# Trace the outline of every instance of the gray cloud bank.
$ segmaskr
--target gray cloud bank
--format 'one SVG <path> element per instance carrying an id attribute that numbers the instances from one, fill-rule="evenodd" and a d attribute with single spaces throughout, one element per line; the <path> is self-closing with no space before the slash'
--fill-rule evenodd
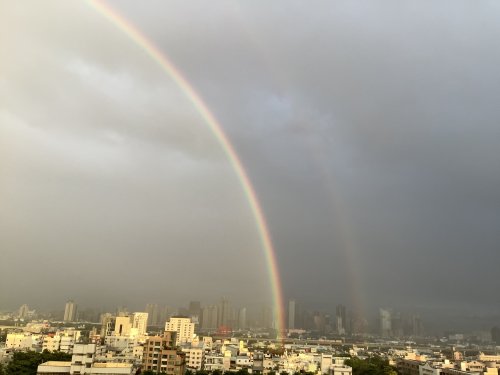
<path id="1" fill-rule="evenodd" d="M 461 2 L 338 1 L 332 2 L 258 2 L 162 3 L 110 2 L 171 58 L 207 102 L 233 142 L 258 192 L 275 242 L 285 294 L 325 309 L 338 304 L 429 306 L 487 310 L 498 310 L 498 302 L 490 298 L 498 289 L 500 202 L 500 93 L 499 6 L 493 2 Z M 266 267 L 251 214 L 236 177 L 216 140 L 182 93 L 148 56 L 97 12 L 84 4 L 57 2 L 40 5 L 16 2 L 2 5 L 0 101 L 1 299 L 9 307 L 31 299 L 42 305 L 72 297 L 86 303 L 145 303 L 152 299 L 177 303 L 196 298 L 208 300 L 225 294 L 247 305 L 270 300 Z"/>

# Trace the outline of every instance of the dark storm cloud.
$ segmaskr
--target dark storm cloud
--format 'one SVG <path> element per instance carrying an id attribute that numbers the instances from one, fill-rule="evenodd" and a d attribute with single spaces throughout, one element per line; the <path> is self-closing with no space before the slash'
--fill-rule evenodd
<path id="1" fill-rule="evenodd" d="M 500 53 L 496 45 L 500 32 L 500 10 L 493 2 L 374 2 L 338 1 L 305 3 L 203 3 L 196 7 L 183 3 L 156 3 L 110 2 L 173 59 L 213 110 L 235 145 L 260 197 L 275 243 L 286 295 L 326 309 L 339 302 L 354 304 L 357 295 L 366 305 L 461 306 L 477 305 L 479 310 L 497 308 L 489 298 L 500 286 L 494 276 L 499 259 L 500 174 L 499 79 Z M 9 229 L 2 244 L 15 267 L 23 264 L 15 248 L 41 255 L 52 249 L 62 256 L 71 242 L 77 250 L 58 262 L 63 269 L 77 263 L 102 277 L 90 289 L 107 282 L 114 291 L 126 279 L 105 266 L 124 256 L 137 259 L 136 277 L 162 274 L 151 262 L 177 260 L 189 253 L 189 277 L 170 269 L 172 279 L 182 278 L 184 286 L 173 299 L 189 300 L 205 274 L 211 274 L 210 283 L 200 292 L 212 296 L 241 292 L 240 300 L 265 298 L 267 281 L 252 220 L 233 174 L 219 148 L 188 103 L 163 73 L 135 46 L 91 9 L 84 9 L 84 22 L 69 22 L 77 10 L 58 2 L 47 17 L 59 23 L 35 33 L 45 22 L 35 14 L 19 16 L 24 21 L 16 26 L 22 47 L 5 64 L 7 73 L 2 80 L 2 137 L 11 159 L 4 163 L 9 173 L 2 177 L 2 189 L 9 193 L 1 223 Z M 238 279 L 242 255 L 260 272 Z M 103 257 L 101 265 L 75 253 L 90 248 Z M 79 210 L 78 230 L 63 218 Z M 54 212 L 40 228 L 33 226 L 48 211 Z M 91 242 L 80 227 L 82 223 L 97 238 Z M 112 231 L 99 231 L 95 228 L 116 221 Z M 138 248 L 148 250 L 148 258 L 133 257 Z M 159 298 L 163 293 L 151 290 L 151 298 Z M 6 278 L 14 267 L 1 271 Z M 18 304 L 23 298 L 8 296 Z"/>

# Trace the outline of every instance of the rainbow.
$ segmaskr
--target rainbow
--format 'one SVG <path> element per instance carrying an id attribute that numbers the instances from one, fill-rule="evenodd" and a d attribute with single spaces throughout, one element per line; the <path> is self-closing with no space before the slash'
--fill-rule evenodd
<path id="1" fill-rule="evenodd" d="M 132 24 L 111 7 L 100 0 L 88 0 L 93 7 L 146 52 L 176 84 L 190 101 L 204 121 L 209 127 L 227 156 L 240 182 L 254 218 L 261 243 L 266 259 L 274 303 L 278 332 L 284 332 L 285 324 L 282 291 L 280 276 L 273 244 L 265 217 L 254 188 L 242 163 L 229 139 L 225 133 L 221 125 L 193 87 L 162 51 Z"/>

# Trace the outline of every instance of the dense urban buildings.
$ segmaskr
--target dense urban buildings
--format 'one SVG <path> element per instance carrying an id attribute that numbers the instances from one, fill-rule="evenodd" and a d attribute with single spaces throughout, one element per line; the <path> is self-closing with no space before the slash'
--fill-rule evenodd
<path id="1" fill-rule="evenodd" d="M 286 328 L 278 332 L 273 309 L 267 305 L 249 315 L 246 307 L 235 308 L 226 297 L 217 302 L 205 305 L 197 301 L 190 301 L 187 307 L 167 310 L 156 303 L 147 304 L 145 311 L 129 312 L 128 308 L 121 306 L 113 312 L 102 313 L 98 322 L 85 322 L 75 315 L 76 304 L 69 300 L 61 314 L 67 319 L 64 323 L 38 318 L 36 310 L 29 310 L 27 303 L 3 317 L 17 322 L 17 326 L 6 328 L 4 344 L 0 346 L 0 363 L 7 367 L 16 352 L 63 353 L 69 356 L 67 360 L 48 360 L 38 365 L 37 374 L 136 374 L 140 371 L 162 372 L 171 375 L 184 375 L 186 371 L 228 372 L 242 370 L 257 373 L 268 374 L 274 371 L 291 375 L 297 372 L 309 372 L 319 375 L 352 375 L 353 370 L 345 358 L 368 358 L 381 356 L 397 369 L 400 375 L 498 375 L 497 370 L 500 366 L 500 351 L 495 350 L 500 330 L 495 326 L 491 330 L 472 334 L 452 333 L 438 338 L 425 334 L 420 316 L 412 311 L 402 311 L 392 308 L 380 308 L 371 326 L 361 314 L 351 312 L 344 304 L 337 304 L 333 312 L 306 309 L 295 299 L 287 301 Z M 471 343 L 481 350 L 472 350 Z"/>

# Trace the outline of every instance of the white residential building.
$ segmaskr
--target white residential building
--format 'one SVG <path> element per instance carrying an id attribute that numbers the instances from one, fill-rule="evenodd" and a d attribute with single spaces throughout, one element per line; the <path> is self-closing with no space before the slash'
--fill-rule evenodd
<path id="1" fill-rule="evenodd" d="M 74 346 L 80 339 L 81 335 L 81 331 L 72 329 L 67 329 L 57 332 L 54 336 L 48 335 L 43 337 L 42 350 L 47 350 L 52 352 L 56 351 L 60 351 L 66 353 L 70 353 L 71 355 Z"/>
<path id="2" fill-rule="evenodd" d="M 97 356 L 101 354 L 101 349 L 99 345 L 95 344 L 78 344 L 74 346 L 74 351 L 71 362 L 67 362 L 49 361 L 38 366 L 37 374 L 83 374 L 88 374 L 103 375 L 107 374 L 120 375 L 130 375 L 135 374 L 137 369 L 135 367 L 132 363 L 100 362 L 96 362 Z"/>
<path id="3" fill-rule="evenodd" d="M 133 319 L 132 324 L 132 328 L 137 329 L 137 335 L 142 336 L 146 335 L 147 331 L 148 313 L 146 312 L 134 312 L 132 316 Z"/>
<path id="4" fill-rule="evenodd" d="M 191 320 L 191 318 L 183 317 L 172 317 L 165 323 L 165 331 L 175 332 L 177 333 L 176 340 L 176 345 L 193 342 L 195 325 Z"/>
<path id="5" fill-rule="evenodd" d="M 37 345 L 41 342 L 42 336 L 34 334 L 26 333 L 8 333 L 6 337 L 6 341 L 5 348 L 10 349 L 25 349 L 30 350 L 35 349 Z"/>
<path id="6" fill-rule="evenodd" d="M 114 335 L 119 336 L 146 336 L 147 325 L 148 313 L 142 312 L 136 312 L 130 315 L 119 316 L 115 318 L 115 322 Z"/>

